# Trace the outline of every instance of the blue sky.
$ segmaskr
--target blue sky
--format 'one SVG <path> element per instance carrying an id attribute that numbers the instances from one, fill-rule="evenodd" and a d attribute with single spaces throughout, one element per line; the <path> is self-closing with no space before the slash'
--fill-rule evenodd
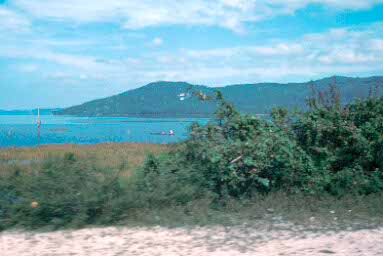
<path id="1" fill-rule="evenodd" d="M 184 81 L 212 86 L 223 86 L 229 84 L 267 82 L 299 82 L 335 75 L 360 76 L 383 75 L 383 0 L 186 0 L 35 0 L 0 0 L 0 109 L 23 109 L 39 107 L 64 107 L 115 94 L 159 80 Z"/>

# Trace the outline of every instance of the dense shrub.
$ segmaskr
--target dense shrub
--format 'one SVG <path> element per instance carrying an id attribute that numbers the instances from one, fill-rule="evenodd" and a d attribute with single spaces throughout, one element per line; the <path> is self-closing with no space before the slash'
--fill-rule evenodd
<path id="1" fill-rule="evenodd" d="M 142 195 L 142 201 L 147 203 L 143 207 L 167 207 L 173 204 L 185 204 L 191 201 L 202 198 L 208 195 L 209 191 L 204 188 L 203 183 L 206 182 L 201 172 L 195 171 L 198 170 L 197 165 L 189 165 L 185 162 L 181 164 L 182 160 L 178 158 L 179 154 L 174 152 L 174 154 L 169 155 L 165 154 L 158 156 L 150 155 L 142 168 L 143 172 L 138 172 L 136 175 L 134 185 L 136 191 L 140 191 Z M 178 168 L 182 165 L 182 169 Z M 178 159 L 177 162 L 173 159 Z"/>
<path id="2" fill-rule="evenodd" d="M 187 185 L 210 191 L 221 198 L 229 196 L 236 197 L 248 196 L 257 193 L 265 193 L 275 190 L 283 190 L 293 192 L 302 192 L 311 194 L 328 193 L 339 196 L 349 193 L 367 194 L 383 190 L 382 164 L 383 154 L 383 98 L 371 97 L 363 101 L 359 100 L 344 107 L 340 101 L 339 89 L 333 84 L 329 91 L 317 92 L 313 86 L 313 96 L 307 100 L 308 111 L 289 113 L 286 109 L 280 108 L 274 109 L 271 114 L 272 122 L 250 115 L 242 115 L 230 103 L 225 101 L 220 92 L 216 92 L 216 101 L 219 105 L 215 120 L 204 126 L 195 123 L 190 128 L 190 138 L 186 141 L 178 152 L 155 159 L 150 157 L 143 169 L 147 179 L 154 183 L 165 182 L 177 183 L 182 180 L 180 189 Z M 193 93 L 202 100 L 209 98 L 200 92 Z M 168 187 L 175 188 L 174 184 Z"/>
<path id="3" fill-rule="evenodd" d="M 362 193 L 362 194 L 380 191 L 383 189 L 382 176 L 383 167 L 382 163 L 383 121 L 383 98 L 376 97 L 371 97 L 365 100 L 358 100 L 342 108 L 341 106 L 339 92 L 335 86 L 332 86 L 329 94 L 318 93 L 314 93 L 312 98 L 308 100 L 310 110 L 301 114 L 297 120 L 292 126 L 292 129 L 297 136 L 298 142 L 301 146 L 311 157 L 315 164 L 316 168 L 321 168 L 328 172 L 328 184 L 324 184 L 326 191 L 337 195 L 352 192 Z"/>

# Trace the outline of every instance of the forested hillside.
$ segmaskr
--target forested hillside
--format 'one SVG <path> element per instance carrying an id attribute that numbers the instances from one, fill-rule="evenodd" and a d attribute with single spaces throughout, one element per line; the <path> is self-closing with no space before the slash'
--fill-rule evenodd
<path id="1" fill-rule="evenodd" d="M 103 99 L 96 100 L 54 112 L 55 114 L 64 115 L 91 116 L 120 116 L 143 117 L 207 117 L 212 115 L 218 107 L 213 102 L 202 102 L 188 96 L 187 91 L 191 84 L 184 82 L 166 82 L 162 81 L 149 84 L 145 86 Z M 246 84 L 232 85 L 217 88 L 198 85 L 193 85 L 194 90 L 202 90 L 206 94 L 212 94 L 214 90 L 219 89 L 227 100 L 233 103 L 242 113 L 253 113 L 260 114 L 269 113 L 273 107 L 282 106 L 289 108 L 299 107 L 300 108 L 304 107 L 305 100 L 311 93 L 311 84 L 314 83 L 316 88 L 323 90 L 328 88 L 328 85 L 336 82 L 341 91 L 344 103 L 348 103 L 357 98 L 365 98 L 369 93 L 370 89 L 383 82 L 383 77 L 354 78 L 344 77 L 332 77 L 311 82 L 282 84 L 274 83 Z"/>

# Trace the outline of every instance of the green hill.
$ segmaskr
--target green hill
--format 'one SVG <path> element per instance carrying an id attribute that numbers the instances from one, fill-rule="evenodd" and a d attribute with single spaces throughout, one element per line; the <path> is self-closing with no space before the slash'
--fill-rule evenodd
<path id="1" fill-rule="evenodd" d="M 54 112 L 55 114 L 60 115 L 93 116 L 119 116 L 142 117 L 207 117 L 214 113 L 216 106 L 214 102 L 201 102 L 195 98 L 191 98 L 184 94 L 191 84 L 184 82 L 168 82 L 162 81 L 149 84 L 145 86 L 125 92 L 121 94 L 102 99 L 96 100 Z M 194 85 L 194 89 L 201 90 L 208 94 L 212 94 L 215 89 L 221 90 L 227 100 L 233 103 L 238 109 L 244 113 L 255 113 L 260 114 L 269 113 L 272 108 L 277 106 L 296 107 L 303 107 L 305 103 L 305 99 L 311 95 L 311 82 L 295 83 L 281 84 L 275 83 L 241 84 L 215 88 L 199 85 Z M 346 104 L 356 98 L 360 98 L 367 97 L 370 89 L 383 82 L 383 76 L 381 77 L 355 78 L 343 77 L 336 77 L 336 82 L 342 93 L 343 100 Z M 328 89 L 329 84 L 334 83 L 335 77 L 318 80 L 314 82 L 315 87 L 321 90 Z"/>

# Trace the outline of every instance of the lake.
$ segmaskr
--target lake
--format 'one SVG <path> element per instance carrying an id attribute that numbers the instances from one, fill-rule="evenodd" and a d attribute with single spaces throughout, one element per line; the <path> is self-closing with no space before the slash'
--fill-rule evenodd
<path id="1" fill-rule="evenodd" d="M 70 143 L 81 144 L 94 144 L 110 142 L 158 143 L 163 144 L 173 143 L 181 141 L 187 138 L 187 129 L 193 122 L 197 121 L 203 124 L 207 123 L 209 119 L 200 119 L 178 118 L 177 119 L 167 118 L 160 119 L 112 117 L 81 117 L 65 116 L 43 115 L 41 117 L 42 123 L 41 127 L 40 138 L 38 136 L 36 117 L 32 115 L 0 115 L 0 147 L 27 146 L 34 146 L 52 144 L 66 144 Z M 150 133 L 159 133 L 163 132 L 167 133 L 172 129 L 176 136 L 165 136 L 153 135 Z"/>

